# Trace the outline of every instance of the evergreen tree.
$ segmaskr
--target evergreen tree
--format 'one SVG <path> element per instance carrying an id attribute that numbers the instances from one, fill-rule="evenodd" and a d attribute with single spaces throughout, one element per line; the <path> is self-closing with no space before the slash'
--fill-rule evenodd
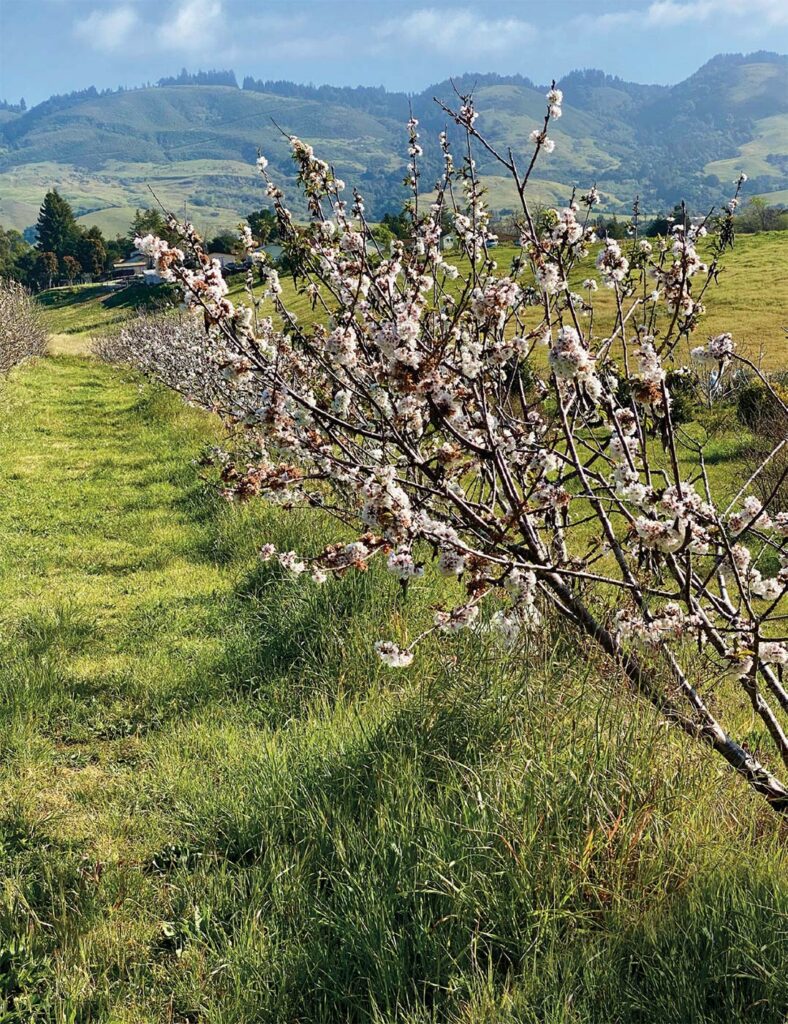
<path id="1" fill-rule="evenodd" d="M 107 254 L 105 267 L 108 271 L 112 269 L 112 265 L 114 262 L 126 259 L 130 256 L 134 248 L 132 240 L 127 237 L 119 235 L 114 239 L 106 239 L 104 243 Z"/>
<path id="2" fill-rule="evenodd" d="M 659 235 L 666 236 L 670 233 L 675 224 L 682 224 L 686 227 L 689 222 L 689 215 L 685 205 L 677 203 L 669 216 L 659 216 L 652 221 L 648 226 L 646 230 L 646 235 L 650 237 L 654 237 Z"/>
<path id="3" fill-rule="evenodd" d="M 129 232 L 129 237 L 132 242 L 136 236 L 144 236 L 148 234 L 152 234 L 172 244 L 177 244 L 179 240 L 177 234 L 169 229 L 161 213 L 154 209 L 137 209 Z"/>
<path id="4" fill-rule="evenodd" d="M 277 237 L 278 233 L 278 227 L 275 215 L 270 209 L 263 209 L 249 214 L 246 219 L 252 232 L 253 237 L 260 245 L 264 245 L 268 241 Z"/>
<path id="5" fill-rule="evenodd" d="M 100 229 L 94 225 L 80 237 L 77 247 L 76 255 L 81 265 L 83 273 L 93 276 L 99 276 L 104 272 L 107 262 L 107 247 Z"/>
<path id="6" fill-rule="evenodd" d="M 409 212 L 407 208 L 403 208 L 401 211 L 395 214 L 391 213 L 386 213 L 383 217 L 381 222 L 397 239 L 403 239 L 407 237 L 412 225 L 412 221 Z"/>
<path id="7" fill-rule="evenodd" d="M 237 235 L 230 232 L 222 232 L 208 242 L 208 252 L 220 252 L 234 254 L 239 250 L 239 240 Z"/>
<path id="8" fill-rule="evenodd" d="M 37 235 L 37 250 L 54 253 L 60 264 L 66 255 L 74 255 L 80 234 L 80 229 L 76 222 L 72 209 L 67 201 L 62 196 L 54 189 L 47 193 L 40 211 L 36 227 Z"/>

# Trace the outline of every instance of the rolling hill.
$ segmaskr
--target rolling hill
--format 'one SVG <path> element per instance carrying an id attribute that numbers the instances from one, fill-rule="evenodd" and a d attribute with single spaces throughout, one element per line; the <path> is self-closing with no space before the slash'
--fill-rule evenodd
<path id="1" fill-rule="evenodd" d="M 110 233 L 124 230 L 135 207 L 152 205 L 151 187 L 165 206 L 187 214 L 208 231 L 228 226 L 261 202 L 262 190 L 252 167 L 259 147 L 266 153 L 278 178 L 293 178 L 286 140 L 278 128 L 301 135 L 334 163 L 340 176 L 360 187 L 374 216 L 401 206 L 405 123 L 410 105 L 421 122 L 425 147 L 425 181 L 438 170 L 438 154 L 432 144 L 446 117 L 432 99 L 474 89 L 481 126 L 493 143 L 528 151 L 528 134 L 543 114 L 545 88 L 521 76 L 469 75 L 437 84 L 412 97 L 375 88 L 318 87 L 245 79 L 240 89 L 231 72 L 213 78 L 208 74 L 167 80 L 158 86 L 101 93 L 94 89 L 53 98 L 25 112 L 7 112 L 0 122 L 0 223 L 23 229 L 34 223 L 44 191 L 56 184 L 85 224 L 97 224 Z M 563 117 L 550 131 L 557 141 L 556 151 L 539 162 L 533 195 L 551 204 L 566 197 L 574 184 L 586 186 L 596 179 L 608 211 L 623 213 L 637 193 L 645 210 L 663 209 L 684 197 L 692 207 L 719 202 L 728 192 L 730 179 L 742 169 L 751 176 L 748 192 L 783 197 L 788 185 L 788 56 L 764 53 L 716 56 L 689 78 L 673 87 L 632 84 L 597 71 L 574 71 L 559 82 L 565 96 Z M 500 210 L 514 205 L 512 193 L 489 157 L 479 154 L 479 170 L 490 178 L 492 203 Z"/>

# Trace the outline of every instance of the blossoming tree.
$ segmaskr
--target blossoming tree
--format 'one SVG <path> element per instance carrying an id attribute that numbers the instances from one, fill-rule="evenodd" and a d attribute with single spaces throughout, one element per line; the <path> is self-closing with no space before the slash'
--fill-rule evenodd
<path id="1" fill-rule="evenodd" d="M 674 227 L 670 238 L 652 244 L 633 235 L 630 243 L 603 242 L 596 261 L 599 277 L 614 298 L 615 321 L 601 336 L 594 319 L 595 277 L 574 292 L 569 277 L 595 241 L 589 217 L 600 196 L 593 187 L 553 214 L 550 227 L 538 230 L 528 204 L 528 183 L 539 155 L 555 147 L 548 130 L 562 112 L 562 93 L 553 86 L 527 162 L 494 149 L 479 131 L 472 96 L 443 109 L 461 130 L 462 158 L 455 162 L 447 132 L 440 135 L 444 170 L 427 203 L 420 189 L 422 151 L 415 118 L 408 123 L 411 237 L 383 251 L 373 238 L 359 193 L 346 202 L 344 185 L 311 147 L 295 137 L 289 140 L 310 216 L 307 229 L 297 226 L 262 157 L 257 161 L 295 272 L 315 311 L 310 323 L 301 323 L 284 301 L 277 271 L 262 263 L 267 292 L 242 303 L 232 304 L 218 264 L 210 260 L 191 224 L 181 224 L 178 248 L 150 236 L 136 240 L 164 277 L 179 284 L 186 303 L 201 310 L 205 330 L 201 341 L 149 337 L 148 351 L 170 344 L 166 374 L 195 396 L 261 436 L 265 447 L 253 465 L 224 467 L 227 492 L 316 507 L 342 518 L 353 538 L 311 556 L 264 545 L 260 556 L 321 581 L 382 558 L 391 574 L 408 584 L 433 556 L 441 573 L 458 580 L 461 597 L 436 612 L 431 630 L 486 629 L 510 644 L 547 614 L 559 614 L 601 648 L 637 692 L 687 735 L 712 747 L 776 810 L 788 813 L 788 789 L 778 776 L 788 765 L 788 695 L 785 688 L 788 512 L 752 496 L 749 479 L 731 502 L 714 495 L 701 448 L 673 421 L 668 372 L 685 356 L 720 372 L 733 361 L 758 374 L 727 333 L 691 346 L 707 291 L 732 236 L 731 219 L 743 178 L 727 211 L 698 249 L 712 222 Z M 499 162 L 514 184 L 521 209 L 521 250 L 507 274 L 499 271 L 474 153 L 479 146 Z M 771 747 L 758 756 L 728 733 L 727 715 L 744 697 Z M 375 645 L 380 658 L 393 668 L 409 666 L 421 636 L 410 643 L 384 636 Z M 443 252 L 441 225 L 450 216 L 461 253 L 454 261 Z M 247 229 L 243 237 L 251 257 L 255 246 Z"/>
<path id="2" fill-rule="evenodd" d="M 4 373 L 27 358 L 43 354 L 46 348 L 46 333 L 40 321 L 32 299 L 26 290 L 18 282 L 0 279 L 0 372 Z"/>

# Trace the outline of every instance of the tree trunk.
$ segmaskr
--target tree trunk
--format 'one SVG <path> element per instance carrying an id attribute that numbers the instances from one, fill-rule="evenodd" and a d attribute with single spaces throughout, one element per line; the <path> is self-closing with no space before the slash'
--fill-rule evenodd
<path id="1" fill-rule="evenodd" d="M 586 607 L 556 574 L 547 578 L 548 585 L 576 618 L 579 624 L 624 671 L 636 690 L 645 697 L 670 721 L 692 737 L 709 745 L 764 798 L 773 810 L 788 815 L 788 788 L 752 755 L 726 733 L 693 689 L 691 704 L 694 714 L 687 715 L 667 696 L 654 673 L 644 668 L 636 658 L 626 652 L 612 633 L 599 623 Z M 690 685 L 678 679 L 683 688 Z"/>

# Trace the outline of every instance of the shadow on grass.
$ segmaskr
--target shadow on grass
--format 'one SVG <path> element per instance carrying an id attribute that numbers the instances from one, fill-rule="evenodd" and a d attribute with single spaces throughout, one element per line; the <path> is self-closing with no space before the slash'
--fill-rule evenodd
<path id="1" fill-rule="evenodd" d="M 66 287 L 49 290 L 42 292 L 36 296 L 36 301 L 42 306 L 49 309 L 59 309 L 82 304 L 93 300 L 103 295 L 110 295 L 112 290 L 101 284 L 75 287 Z"/>
<path id="2" fill-rule="evenodd" d="M 123 289 L 110 292 L 102 302 L 103 307 L 110 309 L 117 309 L 154 311 L 172 307 L 177 304 L 178 300 L 177 290 L 172 286 L 167 284 L 150 286 L 142 284 L 132 284 Z"/>

